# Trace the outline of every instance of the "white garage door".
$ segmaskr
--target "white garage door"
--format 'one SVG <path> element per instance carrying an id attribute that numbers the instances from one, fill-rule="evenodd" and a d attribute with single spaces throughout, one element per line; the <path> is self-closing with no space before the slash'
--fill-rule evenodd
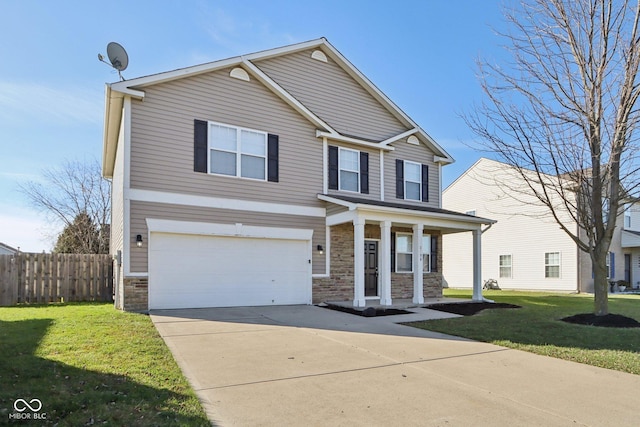
<path id="1" fill-rule="evenodd" d="M 155 309 L 301 304 L 311 303 L 311 274 L 309 260 L 309 241 L 260 238 L 207 236 L 164 233 L 151 233 L 149 256 L 149 309 Z"/>

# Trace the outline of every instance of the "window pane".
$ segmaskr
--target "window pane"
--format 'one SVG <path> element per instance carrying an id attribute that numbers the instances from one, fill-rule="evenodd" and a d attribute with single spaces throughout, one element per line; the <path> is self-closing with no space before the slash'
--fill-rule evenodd
<path id="1" fill-rule="evenodd" d="M 339 156 L 340 156 L 339 163 L 340 161 L 340 169 L 344 169 L 352 171 L 359 171 L 359 152 L 355 151 L 347 150 L 340 150 Z"/>
<path id="2" fill-rule="evenodd" d="M 236 176 L 236 154 L 232 153 L 219 151 L 215 150 L 211 150 L 210 155 L 210 172 L 213 173 L 229 175 Z"/>
<path id="3" fill-rule="evenodd" d="M 421 165 L 415 163 L 404 161 L 405 169 L 405 180 L 410 181 L 417 182 L 421 182 Z"/>
<path id="4" fill-rule="evenodd" d="M 211 125 L 209 130 L 210 134 L 209 137 L 210 143 L 212 148 L 231 151 L 237 151 L 237 138 L 236 129 L 228 127 L 217 125 Z"/>
<path id="5" fill-rule="evenodd" d="M 423 267 L 423 272 L 430 272 L 431 270 L 430 266 L 431 256 L 430 257 L 431 251 L 431 235 L 423 235 L 422 240 Z"/>
<path id="6" fill-rule="evenodd" d="M 556 252 L 557 253 L 545 253 L 545 264 L 550 265 L 558 265 L 560 264 L 559 259 L 560 254 Z"/>
<path id="7" fill-rule="evenodd" d="M 502 278 L 510 278 L 511 276 L 511 267 L 500 267 L 499 277 Z"/>
<path id="8" fill-rule="evenodd" d="M 412 270 L 412 254 L 402 254 L 398 253 L 397 256 L 397 272 L 411 272 Z"/>
<path id="9" fill-rule="evenodd" d="M 410 235 L 397 235 L 396 244 L 396 252 L 400 253 L 404 252 L 405 253 L 412 253 L 412 236 Z"/>
<path id="10" fill-rule="evenodd" d="M 560 273 L 559 266 L 548 266 L 546 267 L 545 268 L 545 277 L 548 278 L 559 278 L 560 276 L 559 271 Z"/>
<path id="11" fill-rule="evenodd" d="M 241 155 L 241 175 L 242 177 L 258 179 L 265 179 L 265 158 L 246 155 Z"/>
<path id="12" fill-rule="evenodd" d="M 421 200 L 421 185 L 416 183 L 406 182 L 405 199 L 412 200 Z"/>
<path id="13" fill-rule="evenodd" d="M 247 154 L 252 154 L 258 156 L 266 156 L 266 152 L 265 135 L 260 133 L 245 130 L 241 130 L 241 149 L 242 153 Z"/>
<path id="14" fill-rule="evenodd" d="M 359 174 L 354 172 L 349 172 L 341 170 L 340 173 L 340 189 L 343 190 L 358 192 L 359 188 Z"/>

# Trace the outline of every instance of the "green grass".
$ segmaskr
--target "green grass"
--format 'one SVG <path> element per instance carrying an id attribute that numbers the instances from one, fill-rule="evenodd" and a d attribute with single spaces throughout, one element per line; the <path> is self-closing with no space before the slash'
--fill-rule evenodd
<path id="1" fill-rule="evenodd" d="M 515 304 L 523 307 L 519 309 L 497 309 L 485 310 L 473 316 L 459 318 L 410 323 L 411 326 L 496 344 L 502 346 L 625 372 L 640 375 L 640 328 L 609 328 L 571 324 L 558 320 L 565 317 L 581 313 L 593 313 L 593 296 L 543 293 L 499 291 L 485 291 L 484 296 L 497 302 Z M 609 313 L 624 315 L 640 321 L 640 296 L 631 295 L 627 296 L 610 296 L 609 301 Z M 471 298 L 471 291 L 455 290 L 445 290 L 445 297 Z"/>
<path id="2" fill-rule="evenodd" d="M 27 306 L 0 308 L 0 424 L 4 423 L 15 410 L 13 406 L 16 399 L 39 399 L 43 403 L 39 414 L 46 413 L 46 420 L 38 424 L 66 426 L 93 425 L 133 425 L 140 426 L 163 425 L 210 425 L 198 400 L 148 316 L 118 311 L 110 304 L 89 304 Z M 22 421 L 8 420 L 18 424 Z"/>

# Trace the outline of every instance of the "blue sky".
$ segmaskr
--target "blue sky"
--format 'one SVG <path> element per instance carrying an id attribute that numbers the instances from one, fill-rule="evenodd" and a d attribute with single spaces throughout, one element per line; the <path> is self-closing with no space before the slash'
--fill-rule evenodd
<path id="1" fill-rule="evenodd" d="M 0 17 L 0 210 L 0 242 L 29 251 L 50 250 L 61 225 L 48 223 L 44 215 L 34 210 L 18 189 L 19 182 L 40 180 L 42 169 L 61 166 L 65 159 L 90 161 L 101 157 L 105 82 L 118 81 L 117 73 L 97 59 L 97 53 L 106 54 L 107 42 L 116 41 L 126 48 L 130 61 L 123 77 L 132 78 L 314 39 L 324 36 L 381 90 L 455 158 L 457 163 L 444 168 L 443 182 L 446 186 L 482 155 L 464 144 L 473 144 L 473 136 L 459 116 L 482 97 L 476 77 L 475 58 L 495 58 L 501 55 L 501 41 L 493 29 L 503 27 L 501 1 L 453 0 L 427 0 L 382 2 L 345 0 L 308 2 L 300 1 L 178 0 L 108 1 L 3 0 Z"/>

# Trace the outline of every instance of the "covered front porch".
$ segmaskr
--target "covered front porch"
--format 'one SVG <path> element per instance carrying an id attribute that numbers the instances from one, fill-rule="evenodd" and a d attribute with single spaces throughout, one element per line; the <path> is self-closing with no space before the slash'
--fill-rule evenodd
<path id="1" fill-rule="evenodd" d="M 351 290 L 353 296 L 351 302 L 354 307 L 365 307 L 369 305 L 394 306 L 394 300 L 406 299 L 415 305 L 422 305 L 431 299 L 442 297 L 442 235 L 450 233 L 469 232 L 473 233 L 473 301 L 482 301 L 481 264 L 481 243 L 482 227 L 495 221 L 436 208 L 394 203 L 340 196 L 318 195 L 320 199 L 329 203 L 326 222 L 331 238 L 327 249 L 331 254 L 328 268 L 330 281 L 342 283 L 343 291 Z"/>

